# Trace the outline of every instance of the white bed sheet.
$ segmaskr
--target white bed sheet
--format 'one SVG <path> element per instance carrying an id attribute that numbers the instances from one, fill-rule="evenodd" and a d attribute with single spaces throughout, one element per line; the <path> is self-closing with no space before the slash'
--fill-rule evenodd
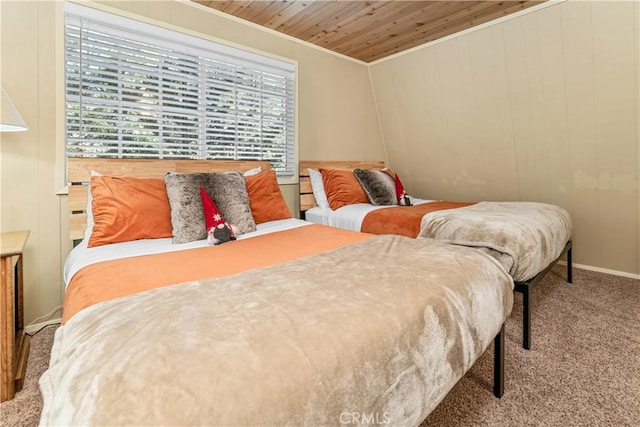
<path id="1" fill-rule="evenodd" d="M 65 288 L 69 284 L 74 274 L 84 267 L 99 262 L 122 258 L 177 251 L 208 246 L 207 239 L 181 244 L 172 244 L 172 238 L 161 238 L 159 239 L 146 239 L 100 246 L 92 248 L 87 247 L 88 239 L 83 239 L 69 254 L 65 262 L 64 273 Z M 311 224 L 309 222 L 294 218 L 272 221 L 257 225 L 257 231 L 238 236 L 238 239 L 244 239 L 266 234 L 305 226 Z"/>
<path id="2" fill-rule="evenodd" d="M 378 206 L 370 204 L 350 204 L 342 207 L 336 210 L 325 208 L 314 207 L 306 211 L 305 216 L 305 220 L 318 224 L 322 224 L 344 229 L 355 231 L 360 231 L 365 216 L 370 212 L 381 208 L 398 207 L 397 205 L 393 206 Z M 433 201 L 434 200 L 419 199 L 411 197 L 412 204 L 417 205 Z"/>

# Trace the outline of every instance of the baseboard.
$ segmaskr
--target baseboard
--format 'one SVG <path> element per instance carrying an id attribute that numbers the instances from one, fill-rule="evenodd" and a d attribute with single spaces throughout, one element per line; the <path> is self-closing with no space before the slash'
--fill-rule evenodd
<path id="1" fill-rule="evenodd" d="M 636 274 L 627 272 L 620 271 L 585 265 L 581 264 L 573 263 L 573 267 L 585 270 L 593 271 L 608 274 L 634 279 L 640 279 L 640 274 Z M 566 266 L 566 261 L 562 260 L 557 262 L 559 263 L 557 264 Z"/>
<path id="2" fill-rule="evenodd" d="M 25 333 L 30 334 L 32 334 L 47 326 L 52 325 L 60 324 L 61 322 L 61 318 L 54 318 L 56 319 L 51 319 L 44 322 L 26 326 L 25 329 Z"/>

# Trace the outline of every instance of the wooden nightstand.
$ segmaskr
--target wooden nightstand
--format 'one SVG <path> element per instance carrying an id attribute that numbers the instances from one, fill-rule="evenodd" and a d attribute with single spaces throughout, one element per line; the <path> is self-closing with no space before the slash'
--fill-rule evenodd
<path id="1" fill-rule="evenodd" d="M 22 389 L 26 367 L 29 348 L 29 338 L 24 332 L 23 295 L 23 261 L 22 256 L 30 231 L 0 232 L 1 263 L 0 302 L 1 309 L 0 314 L 0 402 L 12 399 L 17 391 Z"/>

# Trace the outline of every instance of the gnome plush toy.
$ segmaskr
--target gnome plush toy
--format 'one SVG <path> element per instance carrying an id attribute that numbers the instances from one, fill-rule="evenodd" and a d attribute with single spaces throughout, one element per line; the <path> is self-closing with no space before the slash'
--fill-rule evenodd
<path id="1" fill-rule="evenodd" d="M 232 226 L 226 223 L 219 210 L 211 198 L 207 193 L 203 187 L 200 187 L 200 191 L 204 213 L 206 223 L 207 235 L 207 242 L 211 245 L 218 245 L 229 241 L 236 240 L 236 234 Z"/>
<path id="2" fill-rule="evenodd" d="M 395 181 L 396 193 L 399 205 L 407 206 L 411 206 L 412 204 L 410 198 L 400 180 L 397 174 L 395 174 Z"/>

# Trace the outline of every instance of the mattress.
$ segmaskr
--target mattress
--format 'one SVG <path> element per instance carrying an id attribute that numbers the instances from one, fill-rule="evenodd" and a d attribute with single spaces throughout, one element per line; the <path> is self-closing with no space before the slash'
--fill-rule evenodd
<path id="1" fill-rule="evenodd" d="M 380 233 L 398 233 L 398 229 L 410 229 L 411 233 L 406 234 L 421 238 L 431 238 L 447 243 L 472 247 L 491 255 L 500 262 L 516 281 L 529 281 L 558 258 L 571 238 L 573 229 L 571 217 L 566 210 L 558 206 L 544 203 L 524 202 L 479 202 L 469 206 L 436 210 L 417 217 L 418 223 L 410 223 L 401 213 L 417 209 L 400 206 L 376 206 L 369 204 L 356 204 L 344 206 L 336 210 L 313 208 L 306 212 L 305 218 L 309 221 L 350 230 Z M 415 205 L 427 206 L 442 203 L 446 206 L 449 202 L 435 202 L 417 199 Z"/>
<path id="2" fill-rule="evenodd" d="M 370 204 L 359 203 L 344 206 L 334 211 L 329 208 L 321 208 L 317 206 L 305 211 L 305 220 L 314 223 L 327 225 L 353 231 L 360 231 L 365 216 L 370 212 L 384 208 L 403 208 L 397 205 L 391 206 L 378 206 Z M 432 202 L 432 200 L 420 199 L 411 197 L 412 205 L 419 205 L 425 203 Z"/>
<path id="3" fill-rule="evenodd" d="M 72 250 L 65 261 L 63 273 L 64 282 L 66 288 L 74 274 L 83 267 L 99 262 L 137 256 L 171 252 L 207 247 L 207 240 L 197 240 L 189 243 L 179 244 L 173 244 L 171 238 L 160 238 L 158 239 L 144 239 L 87 248 L 88 239 L 84 239 L 76 246 Z M 240 240 L 260 236 L 266 234 L 309 225 L 309 222 L 293 218 L 271 221 L 257 225 L 256 231 L 236 236 Z"/>

